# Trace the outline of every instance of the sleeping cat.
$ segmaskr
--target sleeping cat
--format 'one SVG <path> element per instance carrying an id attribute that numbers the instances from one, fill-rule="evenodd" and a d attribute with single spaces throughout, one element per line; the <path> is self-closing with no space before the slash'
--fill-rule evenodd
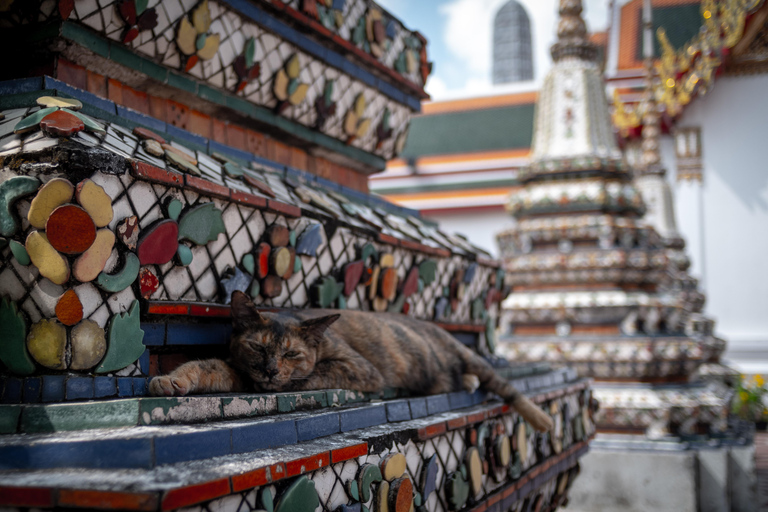
<path id="1" fill-rule="evenodd" d="M 420 395 L 443 393 L 466 389 L 473 392 L 478 385 L 502 397 L 538 430 L 545 431 L 552 427 L 552 419 L 496 373 L 487 362 L 438 326 L 403 315 L 346 310 L 295 310 L 276 313 L 260 313 L 245 293 L 234 291 L 231 302 L 233 330 L 228 361 L 213 359 L 185 363 L 168 375 L 154 378 L 149 385 L 150 394 L 171 396 L 198 393 L 243 391 L 252 387 L 259 391 L 284 391 L 338 388 L 370 392 L 380 391 L 385 387 L 403 388 Z"/>

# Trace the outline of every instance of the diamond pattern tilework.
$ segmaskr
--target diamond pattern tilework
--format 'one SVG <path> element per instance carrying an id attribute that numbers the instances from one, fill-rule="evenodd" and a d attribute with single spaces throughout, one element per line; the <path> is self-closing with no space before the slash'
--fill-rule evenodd
<path id="1" fill-rule="evenodd" d="M 358 94 L 363 93 L 368 101 L 376 97 L 365 113 L 373 118 L 372 128 L 366 135 L 353 141 L 352 145 L 387 158 L 393 158 L 394 140 L 405 127 L 410 115 L 409 108 L 382 95 L 376 90 L 305 53 L 262 27 L 241 17 L 226 6 L 211 0 L 209 4 L 212 21 L 209 33 L 221 35 L 220 47 L 212 59 L 199 62 L 188 71 L 190 75 L 211 85 L 233 91 L 238 81 L 232 66 L 233 60 L 243 52 L 246 43 L 251 37 L 256 40 L 256 59 L 261 65 L 261 75 L 244 89 L 241 94 L 256 104 L 271 108 L 277 104 L 271 89 L 274 74 L 292 54 L 299 54 L 301 65 L 300 80 L 310 85 L 306 98 L 299 106 L 289 108 L 282 114 L 306 126 L 313 127 L 316 121 L 314 101 L 321 94 L 326 80 L 336 79 L 335 99 L 338 103 L 337 113 L 326 125 L 326 133 L 341 140 L 347 140 L 342 128 L 344 116 Z M 179 70 L 182 60 L 175 41 L 177 27 L 182 17 L 186 16 L 198 2 L 171 0 L 150 0 L 147 7 L 156 9 L 158 24 L 153 30 L 141 32 L 137 38 L 126 45 L 141 56 L 151 59 L 175 70 Z M 116 42 L 121 42 L 125 26 L 117 13 L 114 0 L 77 2 L 69 21 L 80 22 Z M 350 40 L 351 29 L 367 11 L 367 0 L 348 0 L 344 10 L 344 22 L 337 32 L 343 39 Z M 395 21 L 396 34 L 389 49 L 379 61 L 391 68 L 411 33 Z M 379 122 L 385 106 L 392 112 L 391 124 L 397 132 L 378 150 L 375 129 Z M 117 153 L 131 154 L 123 144 L 131 145 L 131 141 L 107 138 Z M 419 71 L 404 75 L 415 84 L 422 84 Z"/>

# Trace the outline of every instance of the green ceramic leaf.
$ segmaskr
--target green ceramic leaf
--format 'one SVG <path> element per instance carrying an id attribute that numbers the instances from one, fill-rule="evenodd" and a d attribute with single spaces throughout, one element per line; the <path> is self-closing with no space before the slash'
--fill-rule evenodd
<path id="1" fill-rule="evenodd" d="M 349 496 L 352 500 L 356 501 L 360 501 L 360 497 L 358 483 L 354 480 L 348 480 L 346 484 L 346 489 Z"/>
<path id="2" fill-rule="evenodd" d="M 313 286 L 312 289 L 315 301 L 319 306 L 325 308 L 330 307 L 339 296 L 345 284 L 337 282 L 333 277 L 326 276 L 321 283 Z"/>
<path id="3" fill-rule="evenodd" d="M 132 284 L 137 279 L 140 269 L 140 261 L 137 255 L 131 252 L 127 252 L 124 267 L 115 274 L 109 274 L 105 272 L 101 272 L 96 279 L 96 283 L 102 290 L 113 293 L 120 292 Z"/>
<path id="4" fill-rule="evenodd" d="M 213 203 L 206 203 L 195 207 L 184 215 L 179 222 L 179 240 L 188 240 L 199 245 L 203 245 L 218 238 L 218 235 L 225 232 L 225 227 L 223 222 L 221 210 L 217 209 Z"/>
<path id="5" fill-rule="evenodd" d="M 361 499 L 361 502 L 365 503 L 369 501 L 371 496 L 371 485 L 382 481 L 382 475 L 379 466 L 374 464 L 365 464 L 359 470 L 357 479 L 358 481 Z"/>
<path id="6" fill-rule="evenodd" d="M 7 237 L 13 235 L 19 227 L 17 220 L 11 209 L 14 203 L 19 199 L 36 191 L 41 183 L 36 178 L 25 176 L 17 176 L 9 179 L 0 184 L 0 236 Z"/>
<path id="7" fill-rule="evenodd" d="M 167 204 L 167 209 L 168 217 L 173 220 L 178 221 L 180 215 L 183 207 L 182 203 L 177 199 L 173 199 Z"/>
<path id="8" fill-rule="evenodd" d="M 419 266 L 419 276 L 427 286 L 435 280 L 437 267 L 437 263 L 433 260 L 426 260 L 421 262 Z"/>
<path id="9" fill-rule="evenodd" d="M 330 106 L 332 103 L 332 97 L 334 89 L 334 80 L 328 80 L 325 85 L 324 90 L 324 102 L 326 106 Z"/>
<path id="10" fill-rule="evenodd" d="M 295 78 L 290 80 L 287 91 L 289 96 L 293 94 L 297 89 L 300 84 L 299 80 Z"/>
<path id="11" fill-rule="evenodd" d="M 245 52 L 246 68 L 251 68 L 254 63 L 256 47 L 256 42 L 254 38 L 250 38 L 246 44 L 245 48 Z"/>
<path id="12" fill-rule="evenodd" d="M 252 253 L 248 253 L 243 256 L 242 261 L 242 265 L 249 274 L 254 275 L 255 271 L 255 261 L 254 257 Z"/>
<path id="13" fill-rule="evenodd" d="M 303 475 L 296 480 L 280 497 L 275 508 L 275 512 L 310 512 L 315 510 L 320 504 L 319 498 L 313 481 L 309 480 L 307 476 Z"/>
<path id="14" fill-rule="evenodd" d="M 207 38 L 207 35 L 204 33 L 200 34 L 199 34 L 196 40 L 196 48 L 198 51 L 204 49 Z"/>
<path id="15" fill-rule="evenodd" d="M 26 117 L 17 123 L 14 128 L 14 133 L 21 133 L 32 129 L 36 127 L 44 117 L 58 110 L 58 107 L 48 107 L 40 110 Z"/>
<path id="16" fill-rule="evenodd" d="M 239 166 L 230 162 L 226 162 L 223 166 L 224 171 L 226 175 L 237 178 L 242 176 L 244 174 L 244 170 Z"/>
<path id="17" fill-rule="evenodd" d="M 20 375 L 29 375 L 35 372 L 35 366 L 26 349 L 26 339 L 27 329 L 24 318 L 17 308 L 16 303 L 7 298 L 3 298 L 0 302 L 0 341 L 0 358 L 10 372 Z"/>
<path id="18" fill-rule="evenodd" d="M 180 266 L 186 266 L 190 265 L 193 259 L 193 254 L 190 248 L 183 244 L 179 244 L 177 250 L 177 256 Z"/>
<path id="19" fill-rule="evenodd" d="M 30 264 L 30 258 L 24 245 L 23 245 L 13 240 L 9 242 L 11 251 L 14 257 L 19 264 L 23 266 L 26 266 Z"/>
<path id="20" fill-rule="evenodd" d="M 101 133 L 106 133 L 103 127 L 95 121 L 89 117 L 79 112 L 67 109 L 67 113 L 68 112 L 74 115 L 80 119 L 84 124 L 87 129 L 92 132 Z"/>
<path id="21" fill-rule="evenodd" d="M 266 512 L 274 512 L 274 502 L 271 490 L 269 488 L 265 488 L 261 493 L 261 504 L 263 508 Z"/>
<path id="22" fill-rule="evenodd" d="M 148 0 L 134 0 L 134 3 L 137 16 L 142 14 L 146 9 L 148 4 Z"/>
<path id="23" fill-rule="evenodd" d="M 142 342 L 144 333 L 140 326 L 139 300 L 134 300 L 127 313 L 117 314 L 112 317 L 107 331 L 108 345 L 107 352 L 101 363 L 96 369 L 95 373 L 105 373 L 119 370 L 136 361 L 145 352 L 145 347 Z"/>

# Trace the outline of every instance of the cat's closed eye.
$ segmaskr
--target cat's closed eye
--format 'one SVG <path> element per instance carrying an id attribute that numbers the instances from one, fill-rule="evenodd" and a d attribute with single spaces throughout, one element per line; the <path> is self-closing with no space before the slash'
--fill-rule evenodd
<path id="1" fill-rule="evenodd" d="M 301 356 L 301 353 L 299 352 L 293 351 L 289 351 L 284 354 L 284 357 L 289 358 L 297 358 Z"/>

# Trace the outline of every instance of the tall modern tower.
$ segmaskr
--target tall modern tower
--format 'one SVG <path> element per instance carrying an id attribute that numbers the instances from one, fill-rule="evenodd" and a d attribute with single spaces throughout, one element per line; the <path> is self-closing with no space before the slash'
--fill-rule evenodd
<path id="1" fill-rule="evenodd" d="M 524 8 L 516 0 L 510 0 L 501 7 L 495 16 L 493 38 L 493 84 L 501 84 L 529 80 L 533 79 L 532 43 L 529 17 Z"/>

